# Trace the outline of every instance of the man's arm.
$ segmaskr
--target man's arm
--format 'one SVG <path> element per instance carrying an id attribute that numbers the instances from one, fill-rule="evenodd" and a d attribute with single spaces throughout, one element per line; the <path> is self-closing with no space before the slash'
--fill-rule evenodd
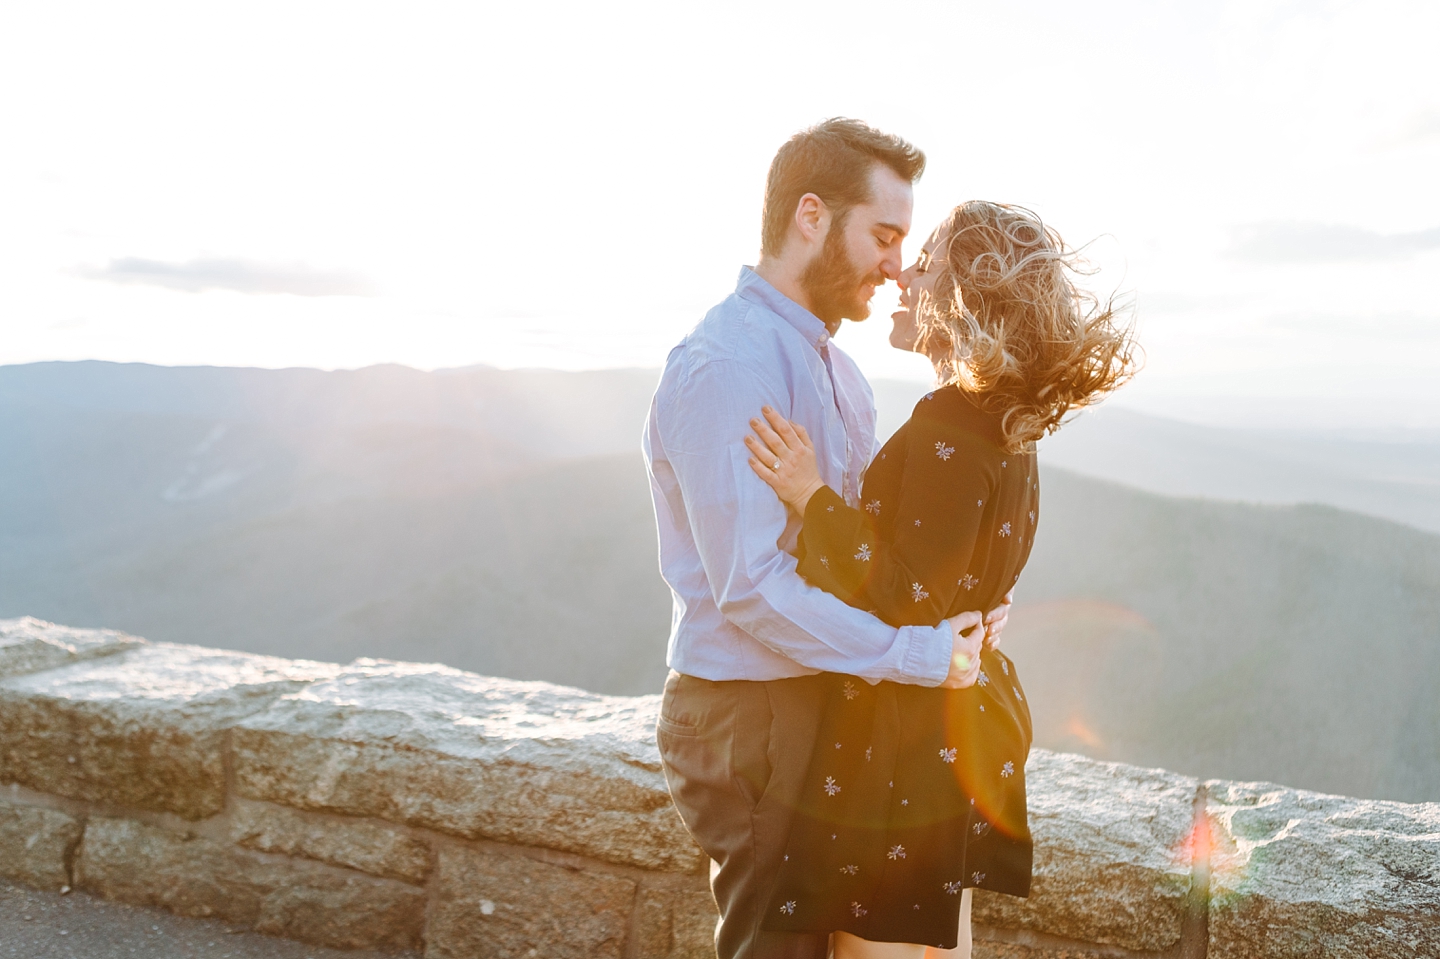
<path id="1" fill-rule="evenodd" d="M 787 526 L 786 507 L 750 469 L 744 439 L 755 411 L 768 404 L 789 414 L 792 401 L 781 383 L 768 381 L 763 372 L 738 361 L 720 360 L 706 363 L 680 380 L 657 415 L 660 437 L 684 499 L 687 517 L 716 603 L 726 618 L 781 655 L 810 668 L 920 685 L 937 686 L 952 673 L 951 656 L 955 638 L 951 625 L 894 627 L 808 584 L 796 572 L 796 559 L 778 546 Z"/>

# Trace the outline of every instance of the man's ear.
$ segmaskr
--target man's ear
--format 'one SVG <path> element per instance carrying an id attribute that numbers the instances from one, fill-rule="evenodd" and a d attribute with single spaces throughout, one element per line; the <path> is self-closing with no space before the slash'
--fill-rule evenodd
<path id="1" fill-rule="evenodd" d="M 803 241 L 808 245 L 821 245 L 827 233 L 831 222 L 831 214 L 826 205 L 816 194 L 806 193 L 800 198 L 795 212 L 794 223 Z"/>

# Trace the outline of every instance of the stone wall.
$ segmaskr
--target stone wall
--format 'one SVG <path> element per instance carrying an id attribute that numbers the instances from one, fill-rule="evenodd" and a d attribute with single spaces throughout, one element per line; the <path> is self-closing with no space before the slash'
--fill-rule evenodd
<path id="1" fill-rule="evenodd" d="M 700 957 L 710 955 L 715 909 L 705 882 L 706 863 L 669 803 L 652 734 L 659 697 L 608 697 L 546 684 L 487 678 L 440 666 L 364 660 L 343 666 L 144 641 L 109 631 L 77 630 L 27 619 L 0 622 L 0 874 L 45 888 L 71 888 L 324 945 L 421 950 L 428 957 Z M 977 956 L 1440 956 L 1440 807 L 1347 799 L 1256 783 L 1200 782 L 1185 776 L 1036 750 L 1026 770 L 1037 853 L 1034 893 L 1027 902 L 984 894 L 976 899 Z"/>

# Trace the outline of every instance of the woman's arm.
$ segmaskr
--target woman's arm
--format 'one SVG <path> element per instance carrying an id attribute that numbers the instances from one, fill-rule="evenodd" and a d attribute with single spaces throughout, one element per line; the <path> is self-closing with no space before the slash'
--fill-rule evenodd
<path id="1" fill-rule="evenodd" d="M 751 468 L 804 517 L 805 557 L 799 571 L 813 582 L 854 605 L 873 610 L 890 624 L 934 624 L 943 619 L 972 581 L 966 577 L 987 503 L 998 482 L 998 465 L 988 444 L 970 433 L 931 419 L 912 419 L 907 428 L 907 449 L 898 498 L 893 503 L 871 502 L 864 511 L 851 508 L 834 491 L 820 483 L 813 456 L 802 430 L 787 430 L 785 421 L 767 410 L 768 423 L 751 421 L 760 439 L 748 438 Z M 876 519 L 883 514 L 893 519 L 893 542 L 883 543 L 876 533 Z"/>
<path id="2" fill-rule="evenodd" d="M 937 421 L 912 419 L 908 427 L 904 466 L 895 502 L 869 501 L 865 506 L 892 529 L 891 542 L 855 539 L 874 528 L 874 522 L 852 528 L 819 497 L 812 498 L 805 514 L 804 532 L 808 550 L 839 554 L 842 577 L 852 568 L 864 581 L 859 592 L 867 606 L 890 624 L 935 623 L 966 602 L 962 598 L 976 583 L 970 564 L 976 552 L 977 540 L 990 498 L 999 481 L 989 444 L 972 434 Z M 979 596 L 967 606 L 978 608 Z"/>

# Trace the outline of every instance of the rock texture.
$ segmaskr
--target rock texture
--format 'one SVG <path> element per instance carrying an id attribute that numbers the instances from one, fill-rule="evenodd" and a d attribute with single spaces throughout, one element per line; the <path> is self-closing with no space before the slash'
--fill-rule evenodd
<path id="1" fill-rule="evenodd" d="M 429 843 L 404 828 L 367 820 L 354 820 L 304 813 L 265 804 L 240 801 L 230 817 L 230 837 L 233 842 L 256 851 L 303 857 L 372 874 L 422 884 L 430 869 L 431 852 Z"/>
<path id="2" fill-rule="evenodd" d="M 1286 959 L 1315 956 L 1419 957 L 1440 955 L 1440 803 L 1406 804 L 1332 796 L 1262 783 L 1208 783 L 1210 821 L 1213 838 L 1209 956 L 1213 959 Z"/>
<path id="3" fill-rule="evenodd" d="M 41 791 L 74 799 L 174 813 L 191 820 L 219 813 L 224 799 L 223 738 L 237 720 L 263 708 L 277 697 L 336 671 L 339 667 L 187 646 L 147 643 L 114 655 L 0 681 L 0 778 Z"/>
<path id="4" fill-rule="evenodd" d="M 67 860 L 70 852 L 81 837 L 82 825 L 74 818 L 61 812 L 13 803 L 0 797 L 0 875 L 42 888 L 57 889 L 68 885 Z"/>
<path id="5" fill-rule="evenodd" d="M 495 854 L 459 847 L 441 849 L 425 953 L 428 959 L 523 959 L 541 954 L 536 947 L 543 945 L 545 959 L 617 959 L 623 954 L 636 888 L 634 879 L 547 862 L 520 855 Z"/>
<path id="6" fill-rule="evenodd" d="M 51 889 L 68 881 L 109 898 L 225 920 L 271 934 L 339 948 L 417 948 L 434 957 L 604 957 L 694 959 L 710 956 L 716 914 L 699 853 L 669 802 L 652 733 L 659 697 L 615 698 L 550 685 L 487 678 L 439 666 L 363 661 L 344 667 L 141 641 L 25 620 L 0 624 L 0 781 L 12 786 L 0 803 L 0 875 Z M 1031 899 L 976 895 L 977 957 L 1158 956 L 1268 957 L 1440 955 L 1440 805 L 1361 801 L 1259 784 L 1215 783 L 1196 829 L 1196 781 L 1175 774 L 1035 750 L 1026 768 L 1037 866 Z M 1213 866 L 1209 903 L 1191 881 Z"/>
<path id="7" fill-rule="evenodd" d="M 706 882 L 698 877 L 685 886 L 673 881 L 664 885 L 648 884 L 640 890 L 636 906 L 635 934 L 638 956 L 644 959 L 710 959 L 715 955 L 714 936 L 718 914 L 714 899 Z"/>
<path id="8" fill-rule="evenodd" d="M 272 706 L 239 722 L 234 739 L 237 787 L 244 797 L 305 809 L 388 820 L 460 836 L 556 849 L 641 868 L 685 872 L 699 871 L 704 861 L 673 808 L 661 772 L 653 732 L 659 697 L 609 697 L 542 683 L 486 678 L 441 666 L 361 660 L 330 678 L 278 699 Z"/>
<path id="9" fill-rule="evenodd" d="M 140 639 L 112 630 L 80 629 L 58 625 L 31 617 L 23 617 L 18 619 L 0 620 L 0 679 L 53 668 L 120 652 L 143 643 Z"/>
<path id="10" fill-rule="evenodd" d="M 1035 872 L 1029 900 L 980 891 L 973 902 L 973 921 L 993 926 L 1027 929 L 1067 938 L 1140 950 L 1165 950 L 1178 943 L 1192 879 L 1186 843 L 1194 822 L 1193 807 L 1198 781 L 1165 770 L 1147 769 L 1035 749 L 1025 766 L 1030 823 L 1035 843 Z"/>
<path id="11" fill-rule="evenodd" d="M 184 915 L 222 918 L 265 933 L 340 948 L 371 946 L 411 948 L 420 944 L 424 920 L 424 890 L 406 884 L 334 869 L 314 863 L 257 855 L 220 842 L 181 834 L 129 820 L 95 819 L 88 822 L 75 867 L 77 886 L 105 897 L 143 905 L 157 905 Z"/>

